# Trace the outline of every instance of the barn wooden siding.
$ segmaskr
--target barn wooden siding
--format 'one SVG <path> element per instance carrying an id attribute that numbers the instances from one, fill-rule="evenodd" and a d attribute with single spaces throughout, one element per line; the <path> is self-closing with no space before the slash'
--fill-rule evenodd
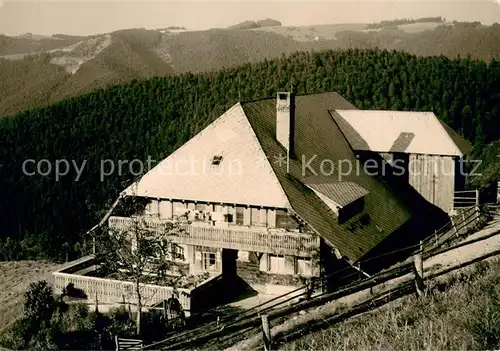
<path id="1" fill-rule="evenodd" d="M 419 154 L 409 154 L 408 167 L 408 182 L 421 196 L 431 203 L 448 213 L 452 210 L 454 193 L 456 186 L 456 174 L 458 159 L 452 156 L 423 155 Z M 379 153 L 385 161 L 391 163 L 399 156 L 391 153 Z"/>
<path id="2" fill-rule="evenodd" d="M 412 154 L 410 156 L 409 183 L 428 201 L 448 213 L 453 207 L 453 200 L 455 188 L 455 162 L 454 157 L 448 156 L 420 155 Z"/>

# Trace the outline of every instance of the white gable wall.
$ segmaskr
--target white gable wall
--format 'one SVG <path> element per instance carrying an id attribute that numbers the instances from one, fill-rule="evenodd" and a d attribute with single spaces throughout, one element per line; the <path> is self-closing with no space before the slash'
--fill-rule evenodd
<path id="1" fill-rule="evenodd" d="M 251 126 L 246 117 L 241 105 L 237 103 L 220 117 L 142 177 L 139 181 L 125 190 L 126 195 L 131 195 L 165 199 L 178 199 L 196 201 L 205 201 L 214 203 L 243 204 L 280 208 L 290 208 L 288 200 Z M 214 156 L 223 156 L 220 165 L 214 167 L 211 163 Z"/>

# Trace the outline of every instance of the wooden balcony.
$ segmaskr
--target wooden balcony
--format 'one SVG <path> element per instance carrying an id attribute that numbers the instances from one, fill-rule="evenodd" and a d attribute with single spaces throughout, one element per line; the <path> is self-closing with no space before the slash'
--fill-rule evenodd
<path id="1" fill-rule="evenodd" d="M 230 225 L 227 227 L 221 227 L 215 226 L 202 222 L 192 222 L 191 224 L 179 223 L 179 232 L 174 235 L 169 235 L 169 239 L 178 244 L 197 245 L 209 247 L 233 249 L 266 253 L 283 254 L 305 257 L 310 257 L 315 249 L 319 248 L 320 240 L 318 236 L 314 235 L 295 232 L 283 231 L 276 229 Z M 162 234 L 166 234 L 166 228 L 168 223 L 172 223 L 172 221 L 153 217 L 116 217 L 114 216 L 109 218 L 109 228 L 116 230 L 126 230 L 132 226 L 139 225 Z"/>
<path id="2" fill-rule="evenodd" d="M 121 280 L 89 276 L 82 273 L 85 271 L 95 271 L 97 261 L 93 255 L 89 255 L 74 261 L 66 263 L 62 268 L 56 271 L 52 272 L 52 286 L 56 294 L 60 294 L 71 282 L 75 288 L 83 290 L 86 295 L 89 302 L 97 302 L 102 305 L 119 305 L 125 302 L 136 307 L 137 299 L 136 286 L 134 282 Z M 222 275 L 214 275 L 193 287 L 187 288 L 166 286 L 150 284 L 140 284 L 140 288 L 142 303 L 145 308 L 152 307 L 174 296 L 178 298 L 187 317 L 198 308 L 206 303 L 206 298 L 207 294 L 215 294 Z"/>

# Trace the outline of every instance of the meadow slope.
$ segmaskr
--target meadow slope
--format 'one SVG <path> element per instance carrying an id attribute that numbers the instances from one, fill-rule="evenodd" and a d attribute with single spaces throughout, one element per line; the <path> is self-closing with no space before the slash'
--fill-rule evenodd
<path id="1" fill-rule="evenodd" d="M 298 339 L 279 345 L 279 349 L 288 351 L 303 350 L 479 350 L 500 348 L 500 324 L 498 323 L 500 315 L 500 259 L 490 262 L 484 261 L 461 273 L 449 282 L 430 285 L 428 295 L 421 299 L 411 296 L 400 299 L 372 312 L 366 313 L 318 332 L 306 335 Z"/>

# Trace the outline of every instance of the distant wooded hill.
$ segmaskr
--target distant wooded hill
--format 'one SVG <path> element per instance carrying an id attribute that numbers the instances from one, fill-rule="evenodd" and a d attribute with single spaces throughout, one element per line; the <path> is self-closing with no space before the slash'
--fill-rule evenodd
<path id="1" fill-rule="evenodd" d="M 154 160 L 161 160 L 216 118 L 239 99 L 248 100 L 274 96 L 276 91 L 287 89 L 293 83 L 294 91 L 300 94 L 336 91 L 360 108 L 371 109 L 425 110 L 433 111 L 444 121 L 475 144 L 477 151 L 481 151 L 484 144 L 500 139 L 500 63 L 438 57 L 425 58 L 403 53 L 383 51 L 347 50 L 316 53 L 304 52 L 212 73 L 188 74 L 155 78 L 97 90 L 89 94 L 64 100 L 47 107 L 29 110 L 15 116 L 0 119 L 0 214 L 0 258 L 32 258 L 76 256 L 82 251 L 83 233 L 97 223 L 101 212 L 135 177 L 138 168 L 124 170 L 100 180 L 101 160 L 142 160 L 146 163 L 149 155 Z M 47 176 L 23 175 L 22 164 L 27 159 L 56 161 L 62 159 L 73 161 L 79 166 L 86 162 L 80 178 L 76 181 L 77 173 L 74 168 L 57 182 L 53 172 Z M 34 171 L 33 165 L 29 165 L 28 172 Z"/>
<path id="2" fill-rule="evenodd" d="M 282 25 L 279 21 L 271 19 L 264 19 L 266 20 L 252 21 L 245 21 L 235 25 L 229 26 L 228 29 L 249 29 L 267 27 L 281 26 Z"/>
<path id="3" fill-rule="evenodd" d="M 386 27 L 402 25 L 406 24 L 423 23 L 445 23 L 445 19 L 443 17 L 439 16 L 440 17 L 427 17 L 416 19 L 399 19 L 386 21 L 382 21 L 378 23 L 369 24 L 366 29 L 371 29 L 382 28 Z"/>
<path id="4" fill-rule="evenodd" d="M 206 72 L 274 58 L 300 51 L 316 51 L 351 48 L 372 49 L 376 48 L 403 51 L 421 56 L 469 57 L 489 62 L 494 58 L 500 58 L 500 25 L 482 26 L 477 23 L 445 23 L 432 19 L 404 20 L 372 30 L 366 24 L 327 25 L 292 27 L 279 26 L 276 20 L 266 20 L 250 23 L 249 29 L 217 29 L 202 31 L 129 29 L 106 34 L 83 37 L 68 36 L 60 34 L 42 38 L 35 36 L 12 37 L 0 36 L 0 116 L 13 114 L 27 108 L 45 105 L 65 98 L 89 92 L 95 89 L 136 79 L 142 79 L 188 72 Z"/>

